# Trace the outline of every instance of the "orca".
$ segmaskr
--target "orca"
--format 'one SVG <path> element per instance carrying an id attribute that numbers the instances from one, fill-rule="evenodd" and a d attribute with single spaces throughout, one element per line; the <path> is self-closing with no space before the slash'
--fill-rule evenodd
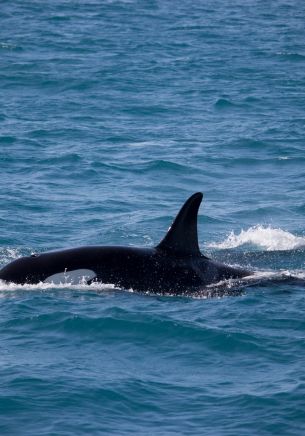
<path id="1" fill-rule="evenodd" d="M 127 246 L 90 246 L 39 253 L 17 259 L 0 269 L 0 279 L 6 282 L 12 282 L 18 284 L 37 284 L 41 282 L 58 284 L 63 283 L 75 284 L 80 283 L 90 284 L 94 282 L 112 284 L 116 287 L 134 291 L 175 295 L 193 293 L 207 286 L 229 279 L 237 279 L 252 275 L 251 271 L 234 267 L 214 261 L 201 253 L 199 247 L 197 226 L 198 212 L 203 196 L 202 192 L 197 192 L 190 197 L 182 207 L 162 241 L 157 246 L 150 248 L 139 248 Z"/>

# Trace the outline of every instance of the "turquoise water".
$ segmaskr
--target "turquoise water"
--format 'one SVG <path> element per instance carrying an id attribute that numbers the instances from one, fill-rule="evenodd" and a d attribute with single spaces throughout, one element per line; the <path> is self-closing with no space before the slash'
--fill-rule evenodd
<path id="1" fill-rule="evenodd" d="M 283 277 L 305 279 L 305 51 L 304 2 L 223 1 L 203 2 L 62 0 L 1 2 L 0 53 L 0 152 L 1 172 L 0 215 L 0 266 L 30 252 L 94 244 L 114 244 L 151 246 L 159 242 L 184 200 L 195 191 L 205 192 L 199 220 L 199 240 L 202 251 L 217 259 Z M 104 286 L 20 286 L 0 284 L 0 434 L 11 435 L 159 434 L 164 435 L 303 435 L 305 431 L 305 297 L 302 283 L 278 280 L 242 289 L 238 295 L 228 293 L 216 298 L 163 297 L 133 293 Z"/>

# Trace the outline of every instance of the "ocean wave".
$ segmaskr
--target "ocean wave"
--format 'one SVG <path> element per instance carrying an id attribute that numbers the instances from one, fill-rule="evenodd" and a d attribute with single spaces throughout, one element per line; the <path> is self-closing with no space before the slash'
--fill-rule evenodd
<path id="1" fill-rule="evenodd" d="M 17 139 L 16 136 L 8 135 L 4 135 L 0 137 L 0 143 L 5 145 L 8 144 L 12 144 L 17 141 L 15 140 Z"/>
<path id="2" fill-rule="evenodd" d="M 225 249 L 231 249 L 240 247 L 246 245 L 251 245 L 268 251 L 289 250 L 294 250 L 300 248 L 305 247 L 305 237 L 296 236 L 289 232 L 278 228 L 273 228 L 270 226 L 255 225 L 246 230 L 242 230 L 238 235 L 233 230 L 225 240 L 221 242 L 208 244 L 208 248 Z"/>
<path id="3" fill-rule="evenodd" d="M 296 52 L 290 52 L 283 51 L 278 53 L 278 55 L 283 59 L 291 61 L 305 61 L 305 54 Z"/>

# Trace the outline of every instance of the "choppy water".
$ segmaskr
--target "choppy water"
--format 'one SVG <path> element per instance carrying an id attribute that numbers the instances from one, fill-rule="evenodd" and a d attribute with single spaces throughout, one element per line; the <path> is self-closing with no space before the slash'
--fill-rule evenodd
<path id="1" fill-rule="evenodd" d="M 220 260 L 281 276 L 305 278 L 305 243 L 305 51 L 304 2 L 222 1 L 191 2 L 145 1 L 17 1 L 1 1 L 0 52 L 0 151 L 1 173 L 0 208 L 0 266 L 15 258 L 34 251 L 92 244 L 156 245 L 185 199 L 196 190 L 205 192 L 199 223 L 201 250 Z M 99 286 L 30 286 L 0 285 L 0 431 L 2 435 L 168 434 L 221 435 L 303 435 L 305 430 L 305 317 L 304 285 L 280 280 L 245 288 L 239 295 L 205 299 L 147 296 Z"/>

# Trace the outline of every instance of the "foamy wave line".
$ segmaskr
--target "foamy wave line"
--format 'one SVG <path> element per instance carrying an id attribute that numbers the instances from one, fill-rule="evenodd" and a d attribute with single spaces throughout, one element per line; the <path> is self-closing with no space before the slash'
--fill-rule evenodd
<path id="1" fill-rule="evenodd" d="M 90 291 L 90 290 L 97 291 L 109 291 L 118 290 L 119 288 L 113 284 L 108 284 L 99 282 L 95 282 L 89 285 L 84 283 L 75 284 L 69 283 L 62 283 L 58 284 L 41 282 L 36 284 L 26 284 L 22 285 L 13 283 L 7 283 L 0 280 L 0 292 L 7 291 L 13 291 L 20 290 L 29 291 L 33 291 L 38 290 L 36 291 L 61 290 L 81 290 L 81 291 L 85 290 Z"/>
<path id="2" fill-rule="evenodd" d="M 305 238 L 303 237 L 296 236 L 291 233 L 278 228 L 267 227 L 259 225 L 248 228 L 248 230 L 241 230 L 240 234 L 235 234 L 233 230 L 224 241 L 219 243 L 212 243 L 208 245 L 209 248 L 228 249 L 236 248 L 247 244 L 249 245 L 253 245 L 268 251 L 287 250 L 291 250 L 303 247 L 305 247 Z"/>

